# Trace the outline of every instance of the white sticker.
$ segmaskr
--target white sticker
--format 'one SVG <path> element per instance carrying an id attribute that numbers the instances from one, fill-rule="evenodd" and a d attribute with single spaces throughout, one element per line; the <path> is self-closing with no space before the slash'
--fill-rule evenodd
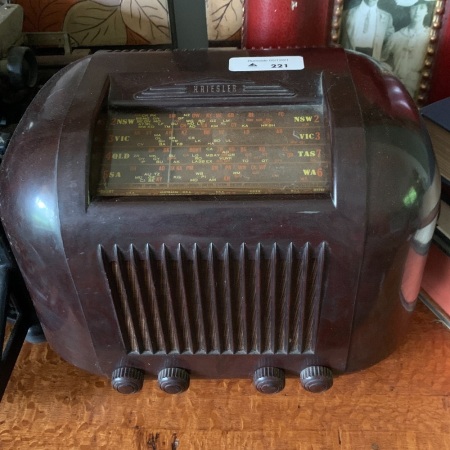
<path id="1" fill-rule="evenodd" d="M 234 57 L 229 59 L 229 70 L 235 72 L 267 71 L 299 70 L 304 70 L 304 61 L 302 56 L 271 56 L 269 57 Z"/>

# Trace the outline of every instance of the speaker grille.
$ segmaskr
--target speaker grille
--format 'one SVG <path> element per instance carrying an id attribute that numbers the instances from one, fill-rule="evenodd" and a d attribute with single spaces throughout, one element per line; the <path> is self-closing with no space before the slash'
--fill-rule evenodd
<path id="1" fill-rule="evenodd" d="M 277 244 L 248 246 L 244 243 L 235 248 L 228 244 L 221 248 L 211 244 L 202 248 L 198 244 L 188 247 L 180 245 L 172 249 L 165 245 L 156 250 L 149 245 L 139 251 L 133 244 L 124 250 L 115 245 L 109 254 L 102 245 L 98 247 L 98 254 L 111 294 L 124 344 L 129 354 L 296 354 L 314 351 L 322 296 L 327 244 L 324 242 L 314 249 L 308 242 L 299 249 L 292 244 L 282 247 Z"/>

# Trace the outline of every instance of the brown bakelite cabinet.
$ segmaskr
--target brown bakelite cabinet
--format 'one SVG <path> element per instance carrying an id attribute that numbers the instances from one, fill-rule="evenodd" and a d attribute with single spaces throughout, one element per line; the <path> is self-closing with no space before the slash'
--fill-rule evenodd
<path id="1" fill-rule="evenodd" d="M 339 49 L 298 49 L 279 51 L 211 50 L 207 51 L 99 52 L 64 68 L 41 89 L 18 126 L 1 167 L 1 218 L 50 345 L 67 361 L 90 372 L 110 377 L 119 393 L 139 391 L 145 378 L 157 377 L 160 387 L 169 394 L 187 390 L 191 378 L 250 378 L 261 393 L 280 392 L 286 376 L 299 376 L 303 387 L 314 392 L 330 388 L 335 375 L 367 368 L 392 352 L 403 337 L 418 294 L 424 263 L 437 216 L 440 180 L 430 143 L 414 103 L 397 79 L 366 57 Z"/>

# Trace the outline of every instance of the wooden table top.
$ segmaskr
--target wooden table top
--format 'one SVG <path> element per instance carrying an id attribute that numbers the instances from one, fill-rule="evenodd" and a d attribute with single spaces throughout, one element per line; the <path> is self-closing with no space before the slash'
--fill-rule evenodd
<path id="1" fill-rule="evenodd" d="M 286 387 L 281 393 L 270 396 L 258 394 L 249 380 L 192 380 L 189 391 L 176 396 L 164 394 L 158 389 L 156 381 L 147 380 L 141 393 L 125 397 L 113 391 L 108 380 L 84 372 L 63 361 L 45 344 L 37 345 L 25 344 L 0 407 L 0 449 L 113 449 L 188 450 L 250 449 L 369 450 L 450 449 L 450 332 L 420 303 L 405 342 L 393 355 L 370 369 L 337 378 L 332 390 L 319 394 L 311 394 L 302 390 L 297 379 L 287 379 Z"/>

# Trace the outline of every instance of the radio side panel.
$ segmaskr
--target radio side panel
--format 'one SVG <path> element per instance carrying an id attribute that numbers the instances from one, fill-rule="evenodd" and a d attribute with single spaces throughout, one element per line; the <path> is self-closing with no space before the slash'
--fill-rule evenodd
<path id="1" fill-rule="evenodd" d="M 69 268 L 61 233 L 58 198 L 58 176 L 57 167 L 62 125 L 69 106 L 90 59 L 85 59 L 74 66 L 70 66 L 59 73 L 40 91 L 20 122 L 1 166 L 1 218 L 13 251 L 30 293 L 47 338 L 57 352 L 87 370 L 98 373 L 96 358 L 85 319 Z"/>
<path id="2" fill-rule="evenodd" d="M 368 205 L 367 235 L 350 348 L 348 366 L 349 371 L 360 369 L 370 364 L 369 348 L 384 357 L 391 353 L 400 343 L 405 336 L 409 321 L 418 297 L 423 270 L 437 217 L 440 192 L 440 177 L 429 137 L 413 101 L 399 81 L 392 75 L 375 66 L 365 57 L 349 53 L 348 57 L 360 104 L 366 131 L 368 183 L 367 201 Z"/>

